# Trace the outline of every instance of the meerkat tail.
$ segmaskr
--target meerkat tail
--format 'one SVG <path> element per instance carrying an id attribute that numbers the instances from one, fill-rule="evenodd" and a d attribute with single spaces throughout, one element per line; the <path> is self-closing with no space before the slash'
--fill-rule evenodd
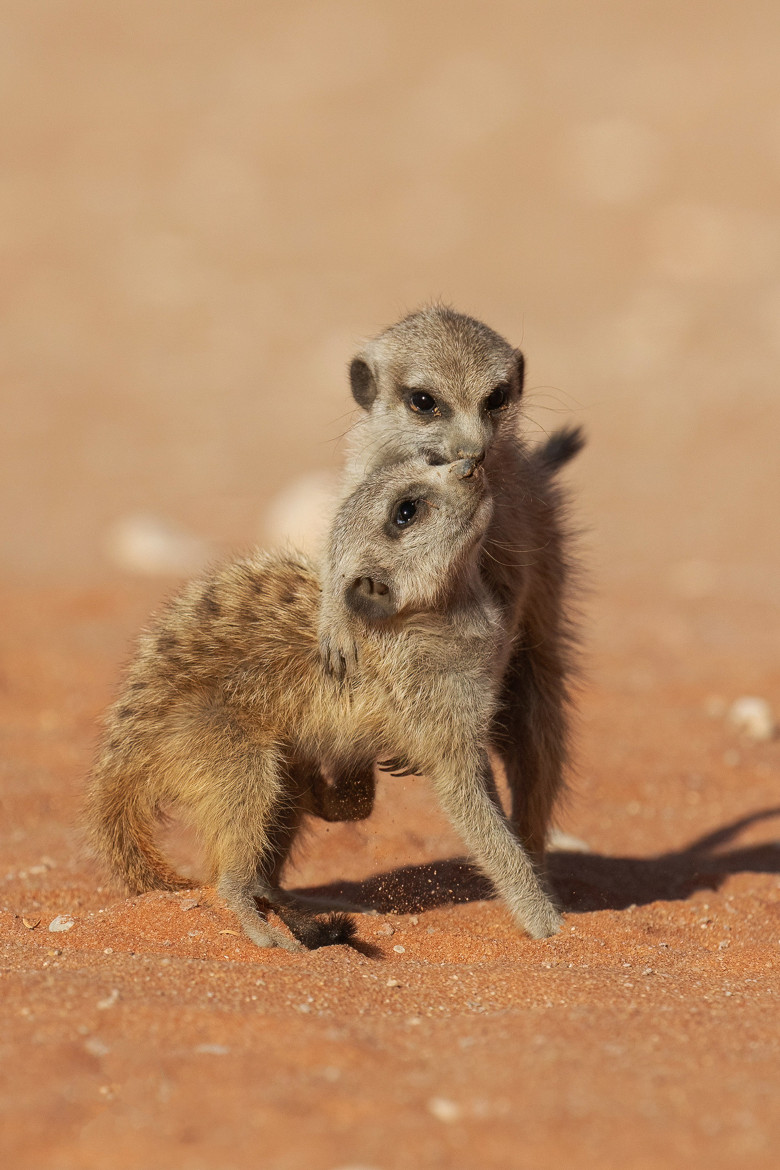
<path id="1" fill-rule="evenodd" d="M 348 914 L 341 912 L 332 912 L 319 917 L 310 912 L 286 905 L 274 905 L 274 910 L 295 937 L 309 949 L 317 949 L 324 946 L 347 943 L 353 939 L 356 933 L 355 923 Z"/>
<path id="2" fill-rule="evenodd" d="M 86 811 L 88 832 L 93 848 L 116 877 L 124 883 L 131 894 L 138 894 L 155 889 L 174 890 L 187 888 L 191 884 L 174 870 L 155 845 L 154 832 L 159 818 L 157 812 L 135 794 L 135 799 L 126 791 L 116 791 L 95 782 L 88 798 Z"/>
<path id="3" fill-rule="evenodd" d="M 585 435 L 581 426 L 562 428 L 554 432 L 547 440 L 534 454 L 534 460 L 543 465 L 549 473 L 553 474 L 578 454 L 586 444 Z"/>

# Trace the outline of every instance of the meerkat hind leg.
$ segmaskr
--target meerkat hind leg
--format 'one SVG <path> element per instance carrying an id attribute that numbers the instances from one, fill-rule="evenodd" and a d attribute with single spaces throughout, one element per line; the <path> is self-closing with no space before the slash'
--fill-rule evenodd
<path id="1" fill-rule="evenodd" d="M 322 776 L 319 767 L 311 769 L 296 766 L 292 773 L 293 787 L 307 793 L 308 799 L 305 804 L 297 800 L 283 805 L 277 812 L 274 824 L 269 830 L 268 862 L 264 859 L 257 864 L 256 878 L 253 888 L 256 897 L 269 902 L 278 913 L 280 908 L 289 907 L 293 914 L 296 910 L 319 914 L 334 912 L 349 913 L 372 913 L 372 909 L 339 897 L 300 895 L 280 888 L 280 879 L 295 841 L 305 811 L 329 822 L 340 822 L 339 815 L 323 815 L 323 809 L 331 814 L 336 812 L 322 795 L 322 788 L 331 789 Z M 373 773 L 360 773 L 357 780 L 358 801 L 373 800 Z M 343 807 L 342 800 L 348 799 L 342 794 L 339 798 L 339 809 Z M 344 785 L 352 783 L 347 775 L 343 781 Z M 358 819 L 347 816 L 345 820 Z"/>
<path id="2" fill-rule="evenodd" d="M 563 787 L 563 776 L 567 744 L 565 676 L 560 654 L 553 642 L 519 650 L 510 663 L 503 688 L 496 743 L 504 764 L 511 800 L 511 823 L 531 857 L 541 877 L 545 876 L 545 849 L 555 803 Z"/>

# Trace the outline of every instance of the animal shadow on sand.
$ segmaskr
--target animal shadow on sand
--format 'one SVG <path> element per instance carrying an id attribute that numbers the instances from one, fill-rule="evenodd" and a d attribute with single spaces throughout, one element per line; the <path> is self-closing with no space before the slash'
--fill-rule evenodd
<path id="1" fill-rule="evenodd" d="M 726 848 L 740 832 L 757 823 L 780 815 L 780 807 L 755 812 L 697 839 L 683 849 L 646 858 L 626 857 L 564 851 L 548 853 L 549 876 L 565 911 L 581 912 L 615 909 L 661 901 L 683 900 L 698 889 L 717 890 L 729 876 L 739 873 L 780 873 L 780 841 Z M 416 913 L 444 905 L 492 899 L 495 895 L 489 883 L 465 860 L 456 858 L 401 867 L 362 881 L 335 883 L 296 892 L 313 895 L 334 894 L 383 913 Z"/>

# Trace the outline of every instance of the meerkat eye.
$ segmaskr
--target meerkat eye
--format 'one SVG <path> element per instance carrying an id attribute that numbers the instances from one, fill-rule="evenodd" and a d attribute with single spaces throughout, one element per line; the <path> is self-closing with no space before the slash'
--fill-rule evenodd
<path id="1" fill-rule="evenodd" d="M 410 525 L 414 520 L 417 514 L 418 506 L 418 502 L 414 500 L 404 500 L 396 506 L 393 518 L 394 523 L 399 527 L 405 527 Z"/>
<path id="2" fill-rule="evenodd" d="M 428 414 L 434 412 L 437 408 L 436 400 L 429 393 L 422 391 L 413 391 L 409 397 L 409 404 L 412 410 L 418 413 Z"/>
<path id="3" fill-rule="evenodd" d="M 506 407 L 508 400 L 508 389 L 506 385 L 499 385 L 489 394 L 485 400 L 485 407 L 489 412 L 500 410 Z"/>

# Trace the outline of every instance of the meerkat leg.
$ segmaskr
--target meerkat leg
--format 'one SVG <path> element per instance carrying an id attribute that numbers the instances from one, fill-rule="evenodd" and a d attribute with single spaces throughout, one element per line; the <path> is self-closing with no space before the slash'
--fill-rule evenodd
<path id="1" fill-rule="evenodd" d="M 258 895 L 255 874 L 248 882 L 244 875 L 228 874 L 221 875 L 217 888 L 218 893 L 229 907 L 236 915 L 245 933 L 256 946 L 265 948 L 279 947 L 296 953 L 308 949 L 297 938 L 288 936 L 272 926 L 259 915 L 256 900 Z"/>
<path id="2" fill-rule="evenodd" d="M 217 891 L 237 917 L 248 937 L 259 947 L 280 947 L 294 952 L 305 949 L 301 942 L 270 925 L 259 913 L 255 898 L 267 896 L 268 888 L 264 882 L 258 889 L 258 874 L 274 870 L 279 851 L 289 849 L 297 823 L 284 814 L 290 804 L 285 762 L 277 751 L 250 745 L 238 751 L 235 742 L 226 745 L 215 741 L 209 770 L 220 774 L 220 784 L 206 787 L 207 795 L 199 808 L 199 821 L 206 830 L 212 870 L 217 874 Z M 277 825 L 286 826 L 286 831 L 277 835 Z"/>
<path id="3" fill-rule="evenodd" d="M 560 931 L 561 916 L 544 891 L 532 862 L 517 838 L 491 793 L 490 768 L 486 753 L 474 753 L 465 748 L 460 759 L 453 758 L 430 773 L 435 789 L 444 810 L 464 841 L 471 855 L 506 902 L 515 921 L 534 938 L 547 937 Z"/>
<path id="4" fill-rule="evenodd" d="M 280 887 L 280 880 L 305 812 L 311 812 L 308 801 L 294 798 L 295 793 L 302 791 L 310 796 L 312 784 L 321 780 L 320 773 L 297 767 L 291 770 L 291 786 L 293 798 L 286 800 L 280 808 L 270 829 L 268 850 L 257 867 L 253 889 L 254 896 L 268 903 L 294 932 L 307 941 L 307 945 L 323 945 L 323 941 L 308 942 L 313 935 L 302 918 L 303 933 L 297 927 L 296 911 L 311 919 L 314 914 L 345 913 L 366 913 L 365 907 L 334 897 L 309 897 L 295 894 Z M 325 941 L 347 941 L 343 938 Z"/>
<path id="5" fill-rule="evenodd" d="M 511 820 L 513 827 L 541 872 L 543 867 L 545 846 L 555 802 L 562 790 L 564 769 L 567 755 L 566 675 L 559 647 L 554 639 L 518 650 L 511 660 L 504 679 L 499 712 L 496 719 L 496 744 L 502 756 L 511 798 Z"/>

